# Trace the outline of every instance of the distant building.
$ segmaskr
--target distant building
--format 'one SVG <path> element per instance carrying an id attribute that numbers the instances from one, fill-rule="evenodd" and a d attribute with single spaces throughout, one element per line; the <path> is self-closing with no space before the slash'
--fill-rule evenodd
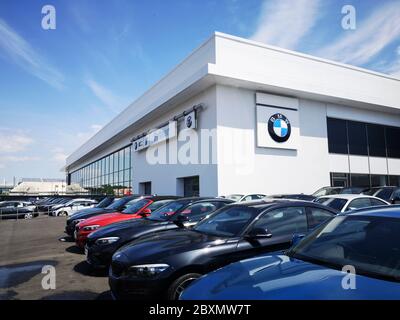
<path id="1" fill-rule="evenodd" d="M 67 188 L 66 181 L 61 179 L 53 179 L 31 178 L 23 178 L 15 187 L 11 189 L 9 193 L 12 195 L 38 195 L 61 194 L 67 194 Z"/>

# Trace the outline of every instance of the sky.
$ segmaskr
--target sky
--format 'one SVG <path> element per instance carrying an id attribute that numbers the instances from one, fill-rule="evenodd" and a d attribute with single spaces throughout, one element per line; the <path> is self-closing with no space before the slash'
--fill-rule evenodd
<path id="1" fill-rule="evenodd" d="M 56 0 L 0 0 L 0 184 L 22 178 L 65 178 L 61 169 L 65 163 L 65 158 L 99 130 L 216 31 L 222 32 L 305 53 L 393 75 L 400 76 L 400 0 L 264 0 Z M 51 4 L 56 12 L 56 29 L 42 29 L 42 7 Z M 350 4 L 355 10 L 355 29 L 343 29 L 342 20 L 348 12 L 342 13 L 342 8 Z"/>

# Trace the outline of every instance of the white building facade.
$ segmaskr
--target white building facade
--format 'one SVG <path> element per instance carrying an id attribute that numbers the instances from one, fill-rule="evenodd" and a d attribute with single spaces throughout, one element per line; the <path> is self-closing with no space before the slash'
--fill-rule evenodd
<path id="1" fill-rule="evenodd" d="M 216 32 L 211 38 L 82 146 L 67 158 L 66 169 L 68 184 L 78 184 L 94 192 L 114 191 L 120 193 L 145 193 L 212 196 L 236 193 L 310 193 L 321 187 L 330 185 L 359 186 L 398 185 L 400 181 L 400 80 L 390 76 L 273 47 Z"/>

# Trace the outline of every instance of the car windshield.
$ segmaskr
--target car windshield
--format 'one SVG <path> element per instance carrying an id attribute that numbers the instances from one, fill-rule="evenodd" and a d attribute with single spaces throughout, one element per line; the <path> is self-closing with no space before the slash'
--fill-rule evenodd
<path id="1" fill-rule="evenodd" d="M 127 203 L 129 200 L 126 198 L 122 198 L 117 200 L 116 200 L 111 204 L 107 207 L 106 208 L 106 209 L 113 210 L 117 210 Z"/>
<path id="2" fill-rule="evenodd" d="M 181 209 L 189 203 L 189 201 L 173 201 L 152 212 L 148 219 L 158 221 L 166 221 L 170 219 L 177 211 Z"/>
<path id="3" fill-rule="evenodd" d="M 113 198 L 111 197 L 107 197 L 105 198 L 99 202 L 96 206 L 98 208 L 105 208 L 111 204 L 112 204 L 113 200 Z"/>
<path id="4" fill-rule="evenodd" d="M 151 201 L 148 199 L 137 199 L 130 201 L 126 204 L 127 208 L 121 212 L 124 214 L 133 214 L 137 212 L 149 203 Z"/>
<path id="5" fill-rule="evenodd" d="M 232 194 L 225 197 L 228 199 L 230 199 L 236 201 L 243 197 L 243 195 L 241 194 Z"/>
<path id="6" fill-rule="evenodd" d="M 378 191 L 380 192 L 376 192 L 375 196 L 384 200 L 389 201 L 393 192 L 393 189 L 391 188 L 384 188 L 380 190 Z"/>
<path id="7" fill-rule="evenodd" d="M 318 198 L 320 199 L 316 199 L 315 202 L 319 203 L 334 209 L 338 211 L 341 211 L 344 207 L 346 205 L 347 201 L 346 199 L 338 198 Z"/>
<path id="8" fill-rule="evenodd" d="M 194 227 L 193 230 L 203 233 L 218 236 L 227 237 L 231 237 L 240 235 L 249 224 L 256 216 L 258 212 L 257 210 L 251 207 L 243 206 L 233 206 L 235 207 L 224 208 L 218 211 L 207 218 L 203 220 Z"/>
<path id="9" fill-rule="evenodd" d="M 335 269 L 342 270 L 343 266 L 351 265 L 355 268 L 356 274 L 362 274 L 367 276 L 376 277 L 399 282 L 400 280 L 400 219 L 384 217 L 371 217 L 352 215 L 340 216 L 334 218 L 315 230 L 296 246 L 291 249 L 287 252 L 288 256 L 313 263 L 327 266 Z"/>

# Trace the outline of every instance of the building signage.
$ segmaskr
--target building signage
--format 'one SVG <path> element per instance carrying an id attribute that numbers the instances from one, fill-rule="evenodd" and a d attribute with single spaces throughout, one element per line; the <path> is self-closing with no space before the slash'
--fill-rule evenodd
<path id="1" fill-rule="evenodd" d="M 285 142 L 288 140 L 291 134 L 291 125 L 289 120 L 286 116 L 281 113 L 276 113 L 269 118 L 268 123 L 268 131 L 270 135 L 273 140 L 280 143 Z"/>
<path id="2" fill-rule="evenodd" d="M 133 141 L 133 151 L 139 151 L 149 147 L 150 146 L 167 140 L 177 136 L 177 121 L 170 121 L 168 124 L 160 128 L 150 131 L 149 133 L 142 137 Z"/>
<path id="3" fill-rule="evenodd" d="M 256 97 L 257 131 L 257 146 L 260 147 L 295 150 L 298 148 L 299 134 L 298 99 L 267 94 L 257 93 Z"/>
<path id="4" fill-rule="evenodd" d="M 197 127 L 196 120 L 196 111 L 193 111 L 191 112 L 185 116 L 184 123 L 185 129 L 195 129 Z"/>

